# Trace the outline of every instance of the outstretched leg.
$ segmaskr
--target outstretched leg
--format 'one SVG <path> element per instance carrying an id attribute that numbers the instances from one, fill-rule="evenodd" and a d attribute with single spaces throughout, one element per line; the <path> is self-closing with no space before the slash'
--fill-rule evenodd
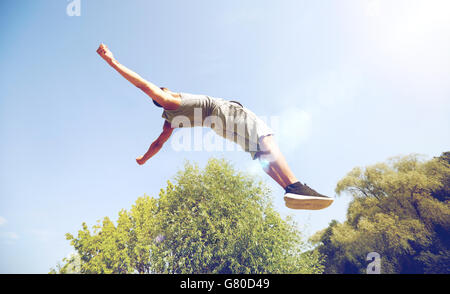
<path id="1" fill-rule="evenodd" d="M 265 162 L 261 162 L 264 171 L 275 180 L 278 184 L 284 188 L 288 185 L 286 184 L 278 173 L 273 166 L 269 164 L 264 161 Z"/>
<path id="2" fill-rule="evenodd" d="M 299 182 L 291 170 L 272 135 L 271 135 L 260 138 L 260 143 L 262 151 L 260 151 L 259 159 L 266 173 L 274 179 L 278 184 L 284 188 L 286 192 L 284 198 L 286 202 L 286 206 L 293 209 L 309 209 L 313 210 L 322 209 L 329 206 L 333 201 L 333 199 L 318 193 L 306 185 Z"/>
<path id="3" fill-rule="evenodd" d="M 274 179 L 279 184 L 285 189 L 289 185 L 298 182 L 298 180 L 293 173 L 287 163 L 285 158 L 281 152 L 273 136 L 269 135 L 270 136 L 265 136 L 260 139 L 260 143 L 262 150 L 259 160 L 260 160 L 266 173 Z"/>

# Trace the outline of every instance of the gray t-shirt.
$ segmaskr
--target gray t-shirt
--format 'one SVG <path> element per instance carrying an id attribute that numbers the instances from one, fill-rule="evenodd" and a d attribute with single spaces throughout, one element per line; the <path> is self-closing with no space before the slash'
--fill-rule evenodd
<path id="1" fill-rule="evenodd" d="M 162 118 L 163 118 L 173 125 L 177 127 L 188 127 L 203 126 L 206 118 L 211 115 L 215 115 L 217 108 L 227 101 L 221 98 L 214 98 L 209 96 L 184 93 L 180 93 L 181 103 L 179 107 L 175 110 L 164 110 L 162 114 Z M 183 123 L 187 119 L 189 121 L 189 125 Z M 174 120 L 177 116 L 177 118 L 174 122 Z"/>

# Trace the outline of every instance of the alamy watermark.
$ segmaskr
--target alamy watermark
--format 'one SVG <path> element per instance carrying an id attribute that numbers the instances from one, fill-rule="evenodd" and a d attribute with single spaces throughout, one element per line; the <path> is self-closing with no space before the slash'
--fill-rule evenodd
<path id="1" fill-rule="evenodd" d="M 379 253 L 375 252 L 369 252 L 366 258 L 367 261 L 371 261 L 368 265 L 366 271 L 367 274 L 380 274 L 381 272 L 381 257 Z"/>
<path id="2" fill-rule="evenodd" d="M 74 16 L 81 16 L 81 0 L 67 0 L 70 1 L 66 7 L 66 11 L 67 15 L 71 17 Z"/>
<path id="3" fill-rule="evenodd" d="M 248 152 L 260 152 L 259 155 L 266 160 L 271 161 L 269 158 L 264 158 L 270 155 L 264 153 L 264 146 L 259 145 L 260 136 L 272 135 L 279 125 L 280 116 L 260 117 L 249 115 L 242 117 L 238 115 L 211 115 L 204 118 L 201 108 L 194 108 L 193 117 L 189 117 L 182 115 L 175 116 L 169 119 L 172 128 L 179 129 L 184 129 L 173 134 L 171 141 L 171 146 L 174 151 L 234 151 L 239 150 L 239 147 Z M 206 133 L 200 127 L 210 128 Z M 227 140 L 218 140 L 217 135 L 218 135 Z"/>

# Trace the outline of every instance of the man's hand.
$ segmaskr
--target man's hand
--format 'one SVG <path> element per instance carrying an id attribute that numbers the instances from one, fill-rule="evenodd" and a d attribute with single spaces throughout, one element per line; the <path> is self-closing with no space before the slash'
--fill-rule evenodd
<path id="1" fill-rule="evenodd" d="M 112 53 L 106 45 L 102 43 L 97 50 L 97 52 L 103 59 L 109 63 L 113 61 L 114 59 L 114 57 Z"/>
<path id="2" fill-rule="evenodd" d="M 139 156 L 141 157 L 136 158 L 136 162 L 140 165 L 146 164 L 145 163 L 148 159 L 143 156 Z"/>

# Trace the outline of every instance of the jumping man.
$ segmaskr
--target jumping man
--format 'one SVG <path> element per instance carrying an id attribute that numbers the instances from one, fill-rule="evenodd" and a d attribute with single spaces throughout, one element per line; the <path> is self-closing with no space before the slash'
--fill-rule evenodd
<path id="1" fill-rule="evenodd" d="M 289 167 L 274 138 L 274 132 L 260 119 L 252 112 L 238 102 L 202 95 L 196 95 L 184 93 L 175 93 L 166 88 L 157 86 L 143 78 L 117 61 L 106 45 L 101 44 L 97 52 L 105 61 L 126 79 L 149 96 L 155 105 L 164 109 L 162 116 L 164 120 L 163 129 L 160 135 L 150 146 L 147 152 L 136 160 L 138 164 L 142 165 L 159 151 L 171 135 L 175 128 L 200 126 L 211 127 L 217 134 L 238 144 L 246 151 L 250 153 L 253 159 L 257 159 L 261 161 L 264 171 L 285 189 L 284 199 L 287 207 L 294 209 L 307 209 L 314 210 L 326 208 L 332 204 L 333 198 L 322 195 L 306 185 L 299 182 Z"/>

